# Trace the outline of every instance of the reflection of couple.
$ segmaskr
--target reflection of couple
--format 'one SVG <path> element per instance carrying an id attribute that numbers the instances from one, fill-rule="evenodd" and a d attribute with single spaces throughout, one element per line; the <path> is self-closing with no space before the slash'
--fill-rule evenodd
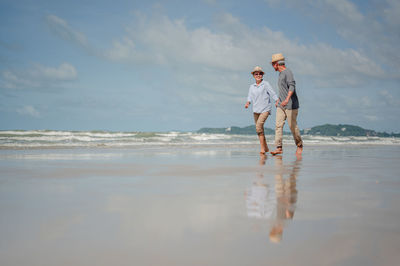
<path id="1" fill-rule="evenodd" d="M 257 177 L 251 188 L 247 189 L 246 198 L 247 213 L 248 217 L 271 219 L 272 223 L 269 235 L 270 241 L 275 243 L 281 241 L 286 220 L 293 219 L 296 206 L 297 198 L 296 180 L 300 167 L 300 161 L 299 157 L 292 165 L 285 166 L 283 164 L 281 156 L 274 156 L 276 169 L 275 180 L 275 186 L 273 190 L 270 185 L 265 182 L 264 177 L 262 173 L 257 173 Z"/>

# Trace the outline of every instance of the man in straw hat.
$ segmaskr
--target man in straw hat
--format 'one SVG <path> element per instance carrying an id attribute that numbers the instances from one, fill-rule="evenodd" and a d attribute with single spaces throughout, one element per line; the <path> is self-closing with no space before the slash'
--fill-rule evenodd
<path id="1" fill-rule="evenodd" d="M 278 87 L 279 89 L 279 99 L 276 103 L 277 110 L 276 113 L 276 121 L 275 138 L 276 150 L 270 153 L 274 155 L 283 153 L 282 147 L 282 143 L 283 127 L 286 119 L 287 120 L 295 142 L 296 146 L 297 146 L 296 155 L 301 155 L 303 150 L 303 143 L 301 138 L 299 129 L 297 125 L 297 119 L 299 104 L 298 98 L 296 92 L 295 82 L 294 77 L 292 71 L 285 66 L 285 60 L 284 56 L 280 53 L 274 55 L 273 53 L 271 63 L 275 71 L 279 71 Z"/>
<path id="2" fill-rule="evenodd" d="M 274 102 L 279 100 L 277 96 L 268 82 L 263 80 L 264 72 L 260 66 L 256 66 L 251 73 L 256 81 L 254 84 L 250 85 L 248 95 L 247 101 L 244 108 L 248 108 L 251 103 L 253 104 L 253 114 L 256 126 L 256 131 L 258 135 L 261 147 L 260 155 L 265 155 L 265 153 L 269 151 L 264 132 L 264 124 L 271 112 L 272 104 L 271 97 Z"/>

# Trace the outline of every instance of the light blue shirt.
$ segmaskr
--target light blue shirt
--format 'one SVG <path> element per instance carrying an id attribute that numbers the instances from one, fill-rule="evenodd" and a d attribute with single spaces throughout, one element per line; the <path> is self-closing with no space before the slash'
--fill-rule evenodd
<path id="1" fill-rule="evenodd" d="M 272 107 L 272 103 L 271 98 L 271 96 L 274 102 L 279 99 L 268 82 L 263 80 L 259 85 L 255 83 L 249 86 L 248 100 L 253 106 L 253 111 L 254 113 L 258 113 L 271 112 Z"/>

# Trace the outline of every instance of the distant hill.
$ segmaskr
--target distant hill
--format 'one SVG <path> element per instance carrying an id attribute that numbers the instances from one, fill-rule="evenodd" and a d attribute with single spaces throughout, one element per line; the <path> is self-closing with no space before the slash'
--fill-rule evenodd
<path id="1" fill-rule="evenodd" d="M 365 129 L 358 126 L 345 124 L 334 125 L 328 124 L 317 126 L 308 129 L 302 130 L 301 133 L 305 135 L 311 135 L 334 136 L 367 136 L 388 137 L 400 137 L 400 134 L 381 132 L 377 132 L 373 130 Z"/>
<path id="2" fill-rule="evenodd" d="M 396 133 L 377 132 L 373 130 L 365 129 L 358 126 L 352 125 L 342 124 L 336 125 L 326 124 L 317 126 L 307 129 L 301 130 L 301 135 L 310 135 L 333 136 L 366 136 L 389 137 L 400 137 L 400 134 Z M 234 126 L 226 128 L 202 128 L 196 132 L 198 133 L 229 134 L 249 135 L 252 134 L 256 134 L 256 130 L 254 125 L 244 127 L 238 127 Z M 265 128 L 265 135 L 275 135 L 275 129 Z M 289 132 L 284 132 L 284 134 L 292 134 Z"/>

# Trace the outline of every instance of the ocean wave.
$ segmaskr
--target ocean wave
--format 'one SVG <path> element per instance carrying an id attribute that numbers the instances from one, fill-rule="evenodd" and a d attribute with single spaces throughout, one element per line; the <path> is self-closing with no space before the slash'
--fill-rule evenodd
<path id="1" fill-rule="evenodd" d="M 231 139 L 232 137 L 232 135 L 220 134 L 212 134 L 201 133 L 201 134 L 193 135 L 190 137 L 194 140 L 199 141 L 218 140 L 222 140 Z"/>
<path id="2" fill-rule="evenodd" d="M 57 148 L 94 147 L 127 147 L 150 146 L 187 145 L 254 145 L 258 144 L 258 137 L 254 135 L 213 134 L 189 132 L 119 132 L 97 131 L 61 131 L 41 130 L 17 131 L 8 130 L 6 131 L 0 131 L 0 149 L 18 149 L 41 148 Z M 303 140 L 305 145 L 351 145 L 355 144 L 364 145 L 400 145 L 400 138 L 362 137 L 339 137 L 319 136 L 303 135 Z M 284 135 L 283 140 L 284 144 L 293 144 L 293 139 L 291 135 Z M 274 138 L 271 134 L 266 136 L 268 143 L 273 143 Z"/>

